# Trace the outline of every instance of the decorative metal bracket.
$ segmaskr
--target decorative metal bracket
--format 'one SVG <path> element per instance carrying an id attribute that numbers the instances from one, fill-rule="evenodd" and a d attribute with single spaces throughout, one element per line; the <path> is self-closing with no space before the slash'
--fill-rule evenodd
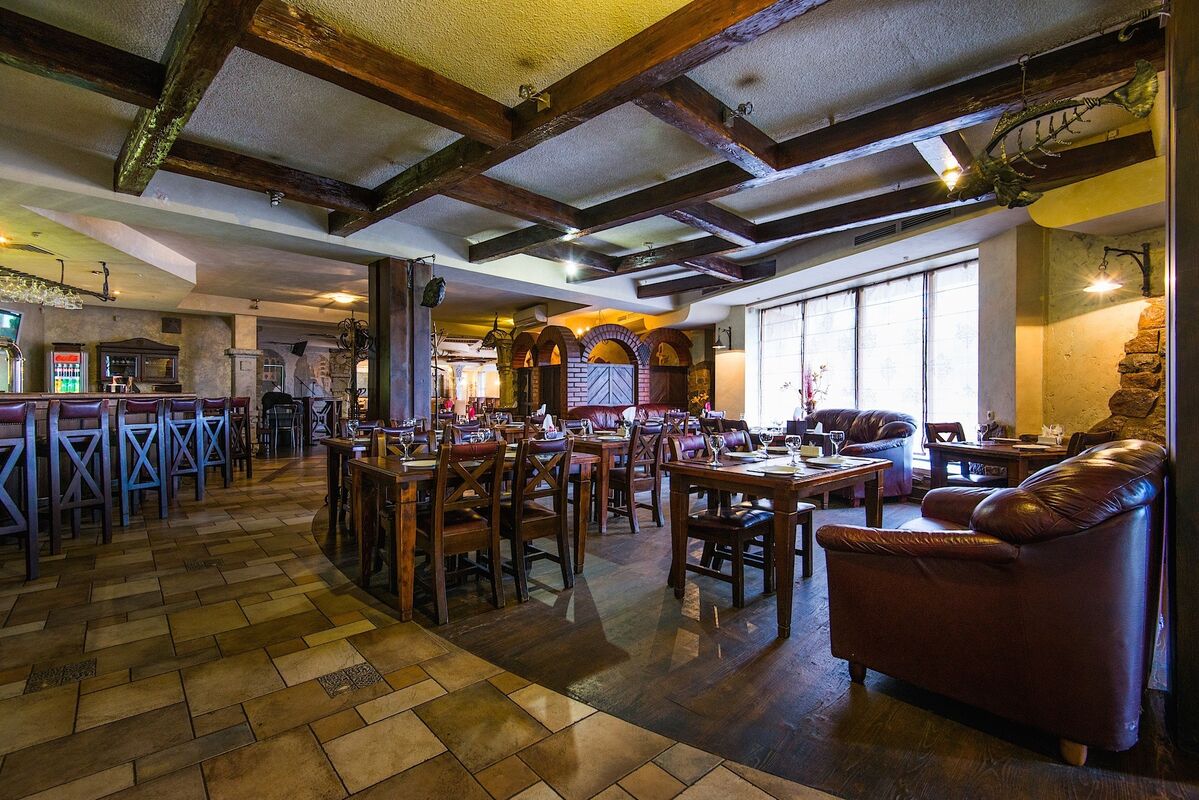
<path id="1" fill-rule="evenodd" d="M 1147 242 L 1142 244 L 1141 251 L 1104 246 L 1104 264 L 1108 256 L 1110 254 L 1131 258 L 1138 266 L 1142 274 L 1142 296 L 1151 297 L 1150 274 L 1151 276 L 1150 244 Z"/>

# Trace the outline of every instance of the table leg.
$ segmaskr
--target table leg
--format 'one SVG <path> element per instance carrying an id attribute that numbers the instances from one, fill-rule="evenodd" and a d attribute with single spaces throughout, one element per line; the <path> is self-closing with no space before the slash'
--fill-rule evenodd
<path id="1" fill-rule="evenodd" d="M 329 536 L 335 535 L 337 531 L 337 521 L 339 517 L 340 495 L 341 460 L 338 452 L 333 448 L 327 448 L 327 490 L 328 494 L 326 499 L 329 515 L 327 530 Z"/>
<path id="2" fill-rule="evenodd" d="M 773 529 L 775 548 L 776 591 L 778 638 L 788 638 L 790 634 L 794 586 L 796 529 L 799 516 L 795 513 L 797 498 L 789 492 L 775 492 L 771 498 L 775 511 L 773 517 Z M 790 513 L 780 513 L 780 509 L 789 509 Z"/>
<path id="3" fill-rule="evenodd" d="M 370 560 L 372 556 L 370 549 L 370 538 L 366 534 L 364 526 L 366 497 L 367 493 L 364 485 L 368 479 L 365 472 L 360 472 L 352 483 L 351 494 L 351 511 L 354 529 L 357 533 L 357 545 L 360 570 L 359 583 L 364 588 L 369 585 L 370 577 Z"/>
<path id="4" fill-rule="evenodd" d="M 591 497 L 592 463 L 586 462 L 580 465 L 579 482 L 574 505 L 574 573 L 578 575 L 583 573 L 585 556 L 587 528 L 589 523 Z"/>
<path id="5" fill-rule="evenodd" d="M 668 576 L 668 584 L 674 588 L 674 596 L 679 599 L 683 599 L 685 588 L 685 573 L 688 519 L 690 504 L 689 486 L 685 478 L 672 474 L 671 481 L 670 504 L 670 526 L 672 549 L 671 567 Z"/>
<path id="6" fill-rule="evenodd" d="M 398 595 L 399 613 L 401 621 L 410 621 L 413 615 L 417 502 L 418 496 L 416 483 L 406 483 L 395 487 L 397 506 L 395 515 L 394 548 L 399 591 Z"/>
<path id="7" fill-rule="evenodd" d="M 940 488 L 948 485 L 948 463 L 945 455 L 934 448 L 929 447 L 929 451 L 931 476 L 930 481 L 931 488 Z"/>
<path id="8" fill-rule="evenodd" d="M 1008 463 L 1007 469 L 1007 483 L 1008 487 L 1017 487 L 1029 476 L 1029 464 L 1027 460 L 1023 458 L 1018 458 Z"/>
<path id="9" fill-rule="evenodd" d="M 865 482 L 864 492 L 865 496 L 866 521 L 867 527 L 881 528 L 883 523 L 883 506 L 884 470 L 880 469 L 874 476 Z"/>
<path id="10" fill-rule="evenodd" d="M 596 499 L 599 533 L 603 536 L 607 531 L 609 481 L 610 471 L 610 452 L 605 448 L 601 450 L 597 476 Z"/>

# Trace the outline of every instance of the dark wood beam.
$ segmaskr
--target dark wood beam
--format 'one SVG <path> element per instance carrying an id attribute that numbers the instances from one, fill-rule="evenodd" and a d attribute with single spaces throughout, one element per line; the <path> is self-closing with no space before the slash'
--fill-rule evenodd
<path id="1" fill-rule="evenodd" d="M 475 175 L 449 188 L 445 193 L 447 197 L 522 219 L 557 227 L 565 231 L 574 230 L 583 224 L 581 212 L 578 208 L 497 180 L 481 175 Z"/>
<path id="2" fill-rule="evenodd" d="M 549 245 L 532 252 L 535 256 L 549 260 L 564 262 L 573 262 L 579 266 L 589 268 L 589 274 L 595 277 L 610 277 L 618 271 L 619 258 L 601 253 L 576 245 L 565 243 Z"/>
<path id="3" fill-rule="evenodd" d="M 618 262 L 618 273 L 623 274 L 638 272 L 663 266 L 680 265 L 684 262 L 710 256 L 736 251 L 740 246 L 716 236 L 708 236 L 682 242 L 677 244 L 649 249 L 644 251 L 621 257 Z"/>
<path id="4" fill-rule="evenodd" d="M 940 137 L 959 164 L 963 170 L 969 169 L 974 160 L 974 154 L 960 131 L 955 131 L 944 134 Z"/>
<path id="5" fill-rule="evenodd" d="M 636 291 L 639 299 L 655 298 L 673 295 L 688 291 L 726 287 L 730 285 L 728 281 L 708 275 L 694 275 L 682 278 L 639 285 Z M 773 276 L 776 271 L 776 262 L 771 260 L 752 264 L 741 265 L 745 283 Z"/>
<path id="6" fill-rule="evenodd" d="M 695 0 L 544 89 L 551 105 L 539 111 L 537 101 L 527 100 L 512 110 L 515 120 L 512 140 L 491 150 L 476 152 L 468 162 L 438 159 L 439 153 L 412 167 L 377 188 L 381 201 L 373 214 L 354 217 L 330 217 L 330 232 L 345 236 L 392 215 L 475 174 L 479 174 L 516 155 L 682 75 L 730 49 L 750 41 L 824 4 L 827 0 Z"/>
<path id="7" fill-rule="evenodd" d="M 175 142 L 161 166 L 163 170 L 250 190 L 265 191 L 278 190 L 289 199 L 325 208 L 356 212 L 368 210 L 373 206 L 374 199 L 371 190 L 249 156 L 198 143 L 180 139 Z"/>
<path id="8" fill-rule="evenodd" d="M 698 273 L 714 277 L 727 282 L 741 282 L 744 278 L 740 265 L 717 255 L 684 260 L 681 265 Z"/>
<path id="9" fill-rule="evenodd" d="M 681 76 L 637 98 L 636 104 L 659 119 L 677 128 L 751 174 L 760 177 L 774 173 L 777 143 L 743 117 L 736 116 L 730 108 L 690 78 Z"/>
<path id="10" fill-rule="evenodd" d="M 734 164 L 722 163 L 582 210 L 589 223 L 578 235 L 588 235 L 816 170 L 940 135 L 994 119 L 1020 97 L 1020 67 L 1013 65 L 781 142 L 778 149 L 778 172 L 764 177 L 753 176 Z M 1028 92 L 1033 99 L 1087 92 L 1110 86 L 1131 77 L 1136 59 L 1144 59 L 1160 68 L 1164 62 L 1164 40 L 1155 20 L 1141 25 L 1128 42 L 1120 42 L 1117 33 L 1104 34 L 1032 59 L 1028 69 Z M 533 228 L 477 243 L 470 250 L 471 261 L 484 262 L 532 249 L 562 236 L 551 229 Z"/>
<path id="11" fill-rule="evenodd" d="M 696 205 L 676 210 L 666 215 L 670 218 L 696 228 L 746 246 L 757 243 L 756 225 L 747 219 L 709 203 Z"/>
<path id="12" fill-rule="evenodd" d="M 140 111 L 118 157 L 114 172 L 114 191 L 141 195 L 167 155 L 212 81 L 239 40 L 261 0 L 196 0 L 184 7 L 167 48 L 166 71 L 162 93 L 155 106 Z"/>
<path id="13" fill-rule="evenodd" d="M 0 62 L 28 72 L 106 95 L 118 100 L 150 109 L 157 103 L 164 82 L 165 68 L 159 63 L 4 9 L 0 7 Z"/>
<path id="14" fill-rule="evenodd" d="M 512 138 L 512 121 L 509 107 L 388 50 L 347 32 L 332 22 L 281 0 L 265 0 L 258 9 L 240 45 L 257 54 L 489 145 L 504 144 Z"/>

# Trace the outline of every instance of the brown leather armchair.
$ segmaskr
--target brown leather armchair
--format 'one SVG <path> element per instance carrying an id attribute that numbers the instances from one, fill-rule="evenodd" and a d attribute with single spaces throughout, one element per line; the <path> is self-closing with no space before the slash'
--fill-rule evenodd
<path id="1" fill-rule="evenodd" d="M 1160 502 L 1166 459 L 1164 447 L 1146 441 L 1126 440 L 1100 445 L 1033 475 L 1015 489 L 943 488 L 927 493 L 920 518 L 895 531 L 831 525 L 817 532 L 827 556 L 832 655 L 849 661 L 851 678 L 862 683 L 867 667 L 1059 736 L 1064 759 L 1081 766 L 1089 746 L 1118 751 L 1134 746 L 1153 647 L 1162 548 Z"/>
<path id="2" fill-rule="evenodd" d="M 840 452 L 847 456 L 887 459 L 893 463 L 884 474 L 884 497 L 907 497 L 912 491 L 912 437 L 916 431 L 915 419 L 905 413 L 881 410 L 819 409 L 806 419 L 808 432 L 821 423 L 825 433 L 835 430 L 845 431 L 846 437 Z M 855 501 L 864 499 L 865 486 L 861 484 L 843 491 Z"/>

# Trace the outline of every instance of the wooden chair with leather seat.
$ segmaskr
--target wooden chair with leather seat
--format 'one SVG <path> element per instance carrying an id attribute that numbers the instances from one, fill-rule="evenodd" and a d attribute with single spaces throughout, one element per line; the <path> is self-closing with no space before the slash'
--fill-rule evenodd
<path id="1" fill-rule="evenodd" d="M 0 537 L 15 536 L 24 549 L 26 562 L 26 581 L 37 580 L 39 573 L 39 524 L 35 406 L 33 402 L 0 402 L 0 468 L 4 477 L 0 482 Z"/>
<path id="2" fill-rule="evenodd" d="M 980 487 L 1003 487 L 1007 485 L 1006 474 L 994 475 L 972 473 L 968 462 L 962 460 L 958 463 L 960 475 L 949 475 L 947 485 L 955 486 Z M 925 442 L 967 442 L 962 424 L 958 422 L 941 423 L 925 422 Z"/>
<path id="3" fill-rule="evenodd" d="M 684 566 L 685 570 L 717 579 L 732 584 L 733 606 L 741 609 L 745 603 L 745 568 L 747 564 L 756 565 L 762 570 L 764 594 L 774 593 L 774 553 L 773 512 L 760 508 L 740 505 L 732 507 L 717 507 L 689 515 L 687 525 L 688 538 L 703 541 L 705 555 L 711 551 L 722 552 L 732 565 L 730 575 L 722 571 L 723 559 L 714 560 L 710 566 L 705 564 L 702 557 L 700 563 L 687 562 Z M 760 556 L 748 552 L 753 544 L 759 548 Z"/>
<path id="4" fill-rule="evenodd" d="M 653 426 L 641 423 L 634 423 L 622 464 L 610 470 L 610 487 L 613 495 L 608 507 L 610 513 L 628 517 L 633 534 L 638 534 L 640 530 L 637 514 L 637 508 L 646 508 L 653 512 L 656 526 L 661 527 L 665 524 L 661 503 L 662 473 L 661 469 L 663 433 L 660 426 Z M 636 501 L 636 494 L 651 491 L 651 504 Z"/>
<path id="5" fill-rule="evenodd" d="M 1117 434 L 1113 431 L 1095 432 L 1085 432 L 1081 431 L 1072 434 L 1067 447 L 1067 457 L 1072 457 L 1078 455 L 1085 450 L 1097 445 L 1107 443 L 1115 440 Z"/>
<path id="6" fill-rule="evenodd" d="M 439 450 L 432 507 L 427 511 L 417 513 L 416 547 L 430 558 L 431 580 L 426 583 L 433 596 L 435 616 L 439 625 L 448 622 L 446 558 L 477 552 L 487 553 L 486 568 L 466 558 L 457 559 L 462 564 L 457 574 L 480 573 L 488 575 L 492 586 L 492 602 L 499 609 L 505 604 L 502 574 L 500 522 L 501 483 L 503 479 L 505 444 L 496 442 L 479 443 L 443 445 Z"/>
<path id="7" fill-rule="evenodd" d="M 462 444 L 466 442 L 469 435 L 480 432 L 482 429 L 481 423 L 477 422 L 454 424 L 450 426 L 451 442 L 454 444 Z"/>
<path id="8" fill-rule="evenodd" d="M 733 419 L 718 419 L 721 434 L 738 431 L 749 432 L 749 426 L 747 421 L 743 419 L 731 420 Z"/>
<path id="9" fill-rule="evenodd" d="M 523 440 L 517 447 L 511 496 L 501 506 L 501 534 L 510 542 L 512 559 L 507 568 L 515 577 L 519 602 L 525 602 L 529 599 L 528 582 L 528 564 L 534 560 L 548 559 L 560 565 L 564 589 L 573 588 L 574 581 L 569 534 L 569 518 L 567 504 L 573 443 L 567 437 L 548 440 Z M 557 553 L 553 554 L 532 546 L 531 541 L 551 537 L 557 540 Z M 542 504 L 548 499 L 550 506 Z"/>

